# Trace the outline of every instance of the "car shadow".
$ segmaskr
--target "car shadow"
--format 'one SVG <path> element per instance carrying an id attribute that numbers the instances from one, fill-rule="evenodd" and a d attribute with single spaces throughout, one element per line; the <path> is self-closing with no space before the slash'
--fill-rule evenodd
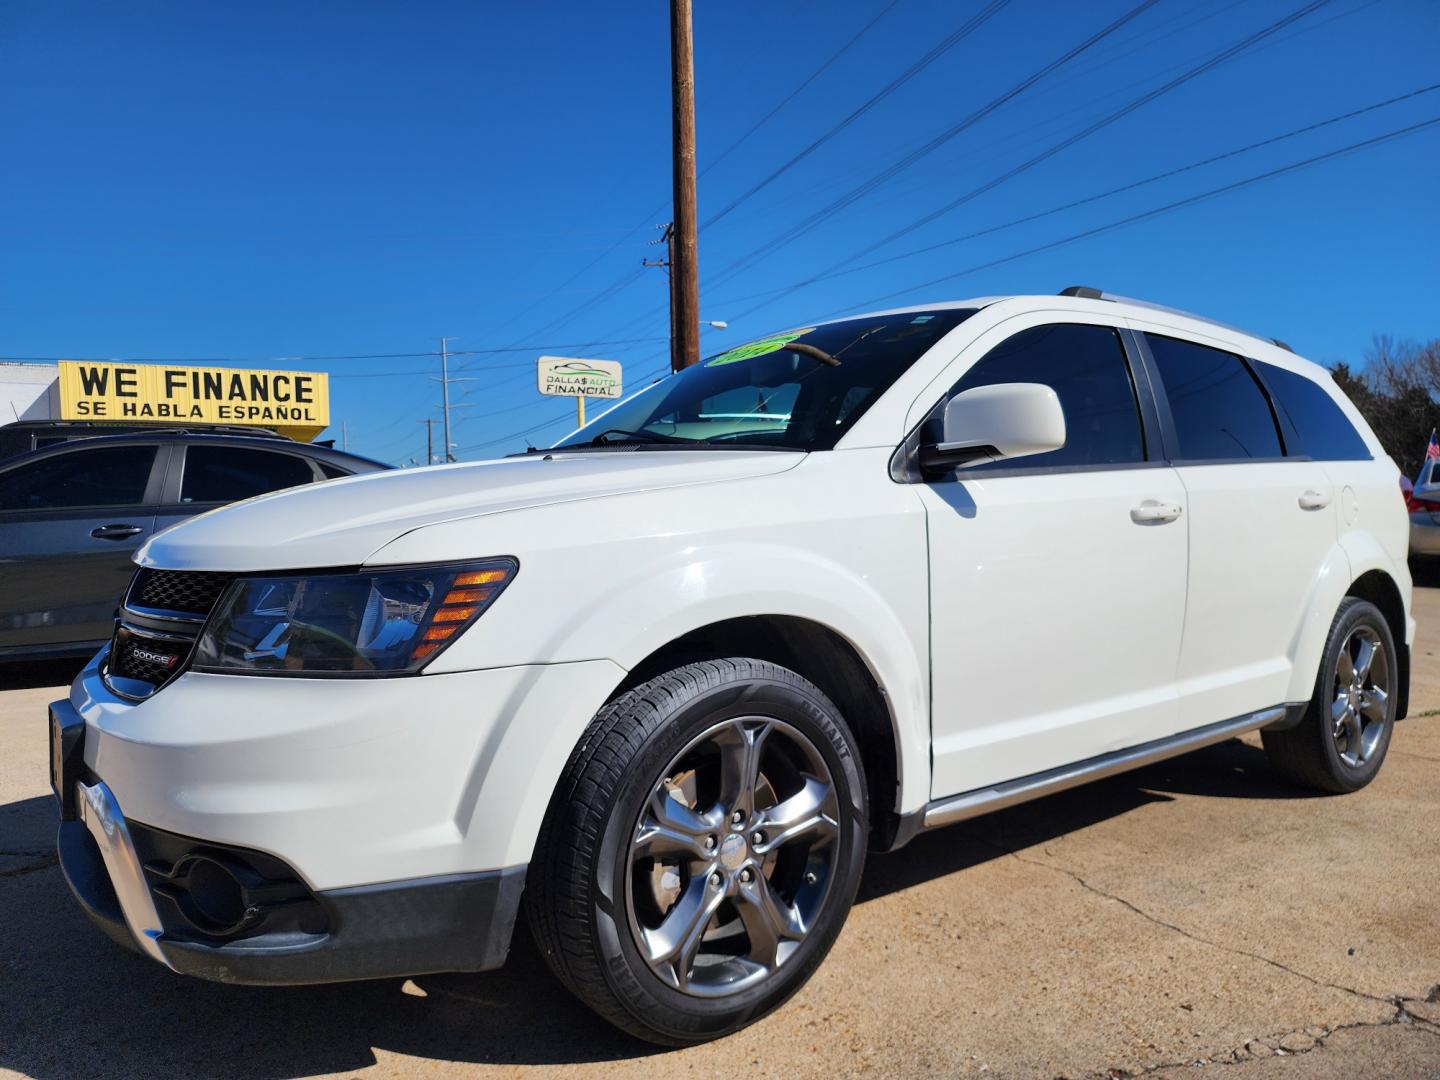
<path id="1" fill-rule="evenodd" d="M 299 1077 L 366 1068 L 394 1054 L 465 1063 L 555 1065 L 642 1058 L 660 1051 L 616 1031 L 569 996 L 554 979 L 521 922 L 505 969 L 489 973 L 433 975 L 311 987 L 254 988 L 184 979 L 114 945 L 87 923 L 68 894 L 50 850 L 56 820 L 53 800 L 42 796 L 0 806 L 0 994 L 0 1067 L 45 1080 L 99 1071 L 119 1075 L 201 1074 L 219 1077 Z M 1301 794 L 1270 775 L 1260 749 L 1232 742 L 921 836 L 900 852 L 870 857 L 857 901 L 862 904 L 1181 794 L 1228 798 L 1289 798 Z"/>
<path id="2" fill-rule="evenodd" d="M 0 662 L 0 691 L 37 688 L 50 686 L 67 687 L 88 661 L 87 659 Z"/>
<path id="3" fill-rule="evenodd" d="M 1414 586 L 1433 587 L 1440 586 L 1440 558 L 1427 557 L 1423 558 L 1412 557 L 1409 562 Z"/>
<path id="4" fill-rule="evenodd" d="M 1325 797 L 1293 785 L 1270 769 L 1263 750 L 1235 739 L 1130 772 L 1081 786 L 920 836 L 896 853 L 870 856 L 857 898 L 861 903 L 967 869 L 1017 850 L 1041 845 L 1065 835 L 1151 804 L 1173 801 L 1177 795 L 1268 800 Z"/>

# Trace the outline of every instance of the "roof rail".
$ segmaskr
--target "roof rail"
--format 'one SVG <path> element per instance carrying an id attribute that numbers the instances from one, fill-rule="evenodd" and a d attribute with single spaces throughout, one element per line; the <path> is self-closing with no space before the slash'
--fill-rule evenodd
<path id="1" fill-rule="evenodd" d="M 1187 318 L 1219 327 L 1234 332 L 1268 341 L 1280 348 L 1293 353 L 1294 349 L 1280 339 L 1257 334 L 1218 320 L 1173 307 L 1139 299 L 1106 292 L 1092 287 L 1077 285 L 1064 288 L 1058 295 L 1120 302 Z"/>

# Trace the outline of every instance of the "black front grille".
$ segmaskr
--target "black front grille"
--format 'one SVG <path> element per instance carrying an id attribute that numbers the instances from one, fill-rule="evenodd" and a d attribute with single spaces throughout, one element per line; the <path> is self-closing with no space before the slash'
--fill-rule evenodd
<path id="1" fill-rule="evenodd" d="M 133 700 L 143 700 L 177 677 L 185 669 L 202 624 L 234 576 L 226 573 L 140 568 L 132 580 L 121 609 L 103 675 L 110 690 Z"/>
<path id="2" fill-rule="evenodd" d="M 129 604 L 144 608 L 201 615 L 207 615 L 234 576 L 224 573 L 197 571 L 181 571 L 143 568 L 139 570 L 131 586 L 128 599 Z"/>

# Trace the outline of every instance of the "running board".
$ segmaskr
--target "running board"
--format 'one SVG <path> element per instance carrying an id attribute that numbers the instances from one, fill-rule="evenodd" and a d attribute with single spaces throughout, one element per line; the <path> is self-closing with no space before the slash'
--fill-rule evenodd
<path id="1" fill-rule="evenodd" d="M 1263 710 L 999 784 L 934 801 L 925 808 L 921 827 L 926 830 L 948 825 L 1193 751 L 1284 720 L 1289 712 L 1284 705 Z"/>

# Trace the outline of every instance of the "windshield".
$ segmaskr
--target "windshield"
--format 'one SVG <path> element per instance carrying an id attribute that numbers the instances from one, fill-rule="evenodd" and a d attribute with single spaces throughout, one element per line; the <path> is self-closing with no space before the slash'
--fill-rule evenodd
<path id="1" fill-rule="evenodd" d="M 970 309 L 945 309 L 860 318 L 773 335 L 710 357 L 628 399 L 555 445 L 557 449 L 635 443 L 671 446 L 682 445 L 829 450 L 906 369 L 945 334 L 974 312 Z M 807 347 L 803 353 L 786 348 L 792 343 Z"/>

